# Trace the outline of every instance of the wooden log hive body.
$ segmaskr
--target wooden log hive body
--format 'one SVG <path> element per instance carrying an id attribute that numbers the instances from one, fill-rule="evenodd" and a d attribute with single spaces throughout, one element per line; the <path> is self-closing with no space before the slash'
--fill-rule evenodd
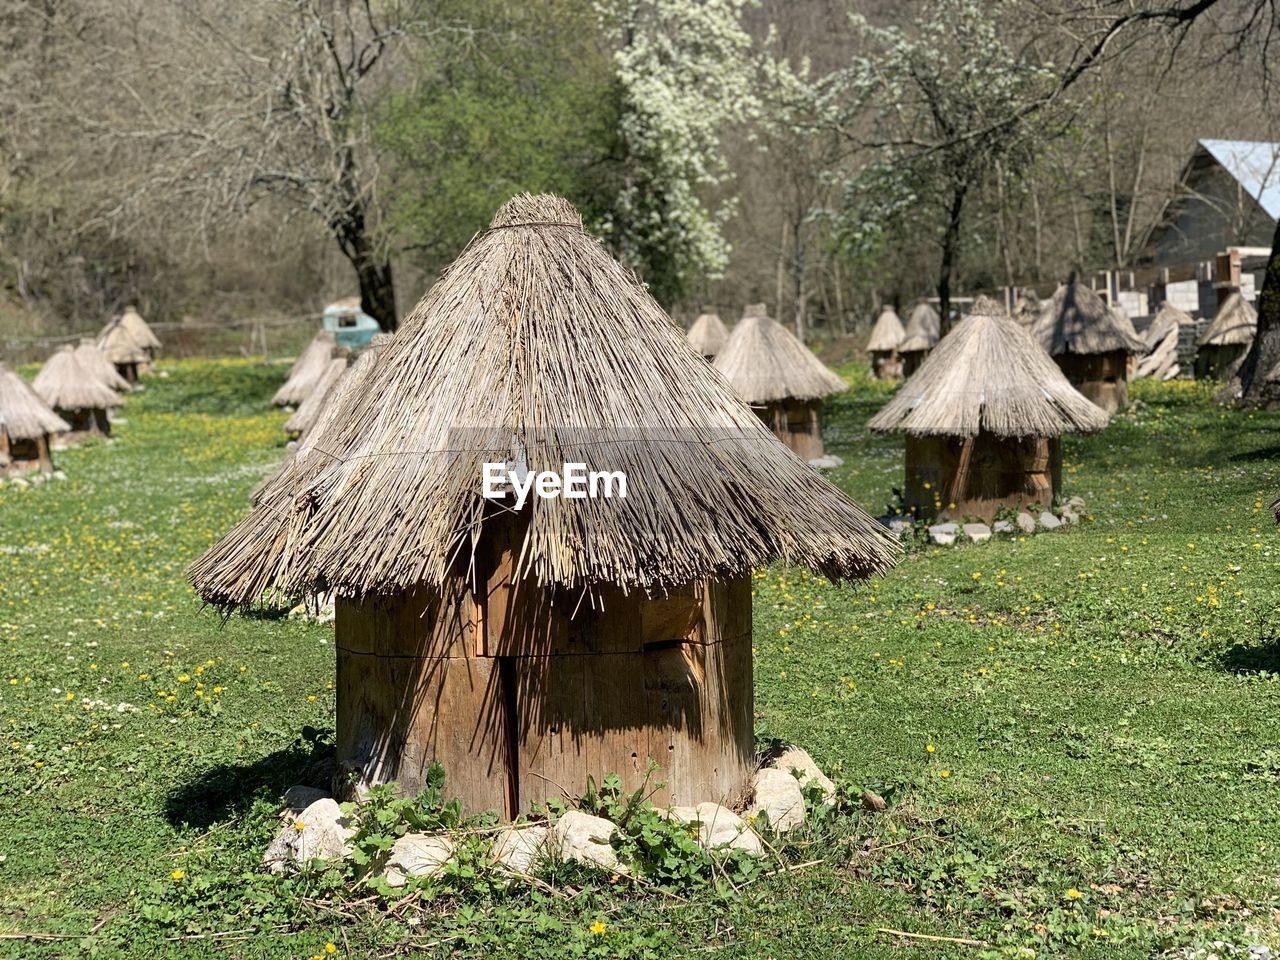
<path id="1" fill-rule="evenodd" d="M 1197 349 L 1195 361 L 1195 377 L 1200 378 L 1224 380 L 1228 378 L 1249 348 L 1250 344 L 1205 344 Z"/>
<path id="2" fill-rule="evenodd" d="M 912 350 L 900 354 L 902 365 L 902 375 L 903 379 L 909 379 L 919 368 L 929 354 L 929 350 Z"/>
<path id="3" fill-rule="evenodd" d="M 478 557 L 475 589 L 461 572 L 446 588 L 384 598 L 337 602 L 337 791 L 346 795 L 371 785 L 396 781 L 406 796 L 420 792 L 433 760 L 445 766 L 447 794 L 459 797 L 468 811 L 494 810 L 511 819 L 544 800 L 583 790 L 588 778 L 618 773 L 628 790 L 640 786 L 651 757 L 663 768 L 652 779 L 667 783 L 653 798 L 656 803 L 737 799 L 754 769 L 750 577 L 696 584 L 655 599 L 605 586 L 586 598 L 537 588 L 530 579 L 513 579 L 515 540 L 488 534 Z"/>
<path id="4" fill-rule="evenodd" d="M 1127 389 L 1130 353 L 1120 350 L 1100 354 L 1081 354 L 1065 353 L 1054 356 L 1054 360 L 1072 385 L 1091 402 L 1111 414 L 1127 406 Z"/>
<path id="5" fill-rule="evenodd" d="M 871 351 L 870 355 L 873 375 L 878 379 L 885 380 L 894 380 L 903 378 L 903 363 L 896 350 L 892 351 Z"/>
<path id="6" fill-rule="evenodd" d="M 1037 505 L 1048 510 L 1061 483 L 1060 442 L 1055 438 L 1003 438 L 984 432 L 970 439 L 946 436 L 906 436 L 906 498 L 908 507 L 921 518 L 948 517 L 953 519 L 974 518 L 990 522 L 1002 508 L 1017 509 Z"/>
<path id="7" fill-rule="evenodd" d="M 6 437 L 7 446 L 0 444 L 0 453 L 8 454 L 8 464 L 0 463 L 0 476 L 18 476 L 24 473 L 37 472 L 52 473 L 53 467 L 50 452 L 49 437 L 45 435 L 33 439 L 13 440 Z"/>
<path id="8" fill-rule="evenodd" d="M 58 408 L 54 411 L 71 425 L 71 430 L 62 437 L 62 443 L 72 444 L 89 437 L 110 437 L 110 426 L 106 409 L 97 408 L 75 409 L 70 410 Z"/>
<path id="9" fill-rule="evenodd" d="M 139 364 L 134 362 L 118 363 L 114 364 L 118 373 L 130 384 L 134 384 L 138 383 Z"/>
<path id="10" fill-rule="evenodd" d="M 806 400 L 786 399 L 756 407 L 756 412 L 777 438 L 785 444 L 802 459 L 811 460 L 825 455 L 822 432 L 822 399 Z"/>

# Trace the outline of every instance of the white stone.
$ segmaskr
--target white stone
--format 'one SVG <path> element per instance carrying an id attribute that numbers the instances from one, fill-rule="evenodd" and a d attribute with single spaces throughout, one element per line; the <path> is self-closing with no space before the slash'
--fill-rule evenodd
<path id="1" fill-rule="evenodd" d="M 1066 505 L 1079 514 L 1083 514 L 1087 512 L 1085 502 L 1079 495 L 1074 495 L 1066 500 Z"/>
<path id="2" fill-rule="evenodd" d="M 544 856 L 549 832 L 545 826 L 512 826 L 499 834 L 489 851 L 489 857 L 497 865 L 509 871 L 526 875 L 530 874 Z"/>
<path id="3" fill-rule="evenodd" d="M 310 804 L 292 821 L 285 824 L 264 855 L 263 862 L 272 873 L 282 873 L 291 866 L 305 866 L 315 859 L 332 860 L 346 858 L 352 851 L 351 841 L 356 831 L 353 824 L 343 815 L 337 803 L 331 798 L 322 798 Z"/>
<path id="4" fill-rule="evenodd" d="M 1075 524 L 1079 522 L 1079 515 L 1069 506 L 1065 506 L 1060 510 L 1062 520 L 1070 524 Z"/>
<path id="5" fill-rule="evenodd" d="M 1062 521 L 1052 513 L 1046 511 L 1039 515 L 1038 522 L 1043 529 L 1050 530 L 1056 529 L 1062 525 Z"/>
<path id="6" fill-rule="evenodd" d="M 64 481 L 68 478 L 65 472 L 60 469 L 53 471 L 52 476 L 53 480 Z"/>
<path id="7" fill-rule="evenodd" d="M 1015 525 L 1011 521 L 1005 520 L 997 520 L 993 525 L 993 533 L 1010 535 L 1014 533 L 1016 529 Z"/>
<path id="8" fill-rule="evenodd" d="M 559 859 L 577 862 L 616 872 L 626 872 L 611 844 L 611 839 L 618 832 L 616 827 L 610 820 L 574 810 L 567 812 L 557 820 L 554 826 L 550 845 Z"/>
<path id="9" fill-rule="evenodd" d="M 454 855 L 454 846 L 448 838 L 443 836 L 422 834 L 407 834 L 395 840 L 382 871 L 384 878 L 389 886 L 398 888 L 406 885 L 411 878 L 438 876 Z"/>
<path id="10" fill-rule="evenodd" d="M 1024 533 L 1033 533 L 1036 529 L 1036 520 L 1031 514 L 1025 511 L 1020 511 L 1016 516 L 1015 521 L 1018 529 Z"/>
<path id="11" fill-rule="evenodd" d="M 764 847 L 759 837 L 742 818 L 727 808 L 712 802 L 705 802 L 691 807 L 674 807 L 665 812 L 666 816 L 681 823 L 698 823 L 698 843 L 708 850 L 724 847 L 746 851 L 754 855 L 763 855 Z"/>
<path id="12" fill-rule="evenodd" d="M 954 523 L 934 524 L 928 528 L 929 538 L 931 542 L 937 545 L 951 545 L 955 543 L 956 537 L 959 530 L 958 524 Z"/>
<path id="13" fill-rule="evenodd" d="M 828 455 L 808 460 L 810 466 L 816 469 L 833 469 L 840 466 L 844 463 L 839 457 Z"/>
<path id="14" fill-rule="evenodd" d="M 305 785 L 293 785 L 286 790 L 284 796 L 284 809 L 281 814 L 282 817 L 295 817 L 316 801 L 331 797 L 330 793 L 322 789 Z"/>
<path id="15" fill-rule="evenodd" d="M 970 541 L 975 542 L 983 542 L 990 539 L 992 535 L 992 531 L 990 527 L 982 523 L 967 523 L 963 525 L 963 531 Z"/>
<path id="16" fill-rule="evenodd" d="M 19 477 L 15 477 L 9 482 L 14 486 L 20 488 L 26 488 L 30 485 L 26 479 Z"/>
<path id="17" fill-rule="evenodd" d="M 799 781 L 789 773 L 770 767 L 766 767 L 757 772 L 753 780 L 753 799 L 748 811 L 749 818 L 758 816 L 762 813 L 767 814 L 769 825 L 778 832 L 785 832 L 803 824 L 805 817 L 804 801 Z"/>
<path id="18" fill-rule="evenodd" d="M 797 745 L 786 745 L 780 754 L 767 765 L 792 775 L 792 771 L 800 771 L 799 781 L 804 787 L 815 781 L 822 790 L 824 799 L 829 802 L 835 799 L 836 791 L 834 783 L 827 777 L 808 753 Z"/>

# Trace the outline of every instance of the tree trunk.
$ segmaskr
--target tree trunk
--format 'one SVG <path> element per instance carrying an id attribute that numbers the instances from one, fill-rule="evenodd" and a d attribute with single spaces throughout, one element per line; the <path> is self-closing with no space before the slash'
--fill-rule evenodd
<path id="1" fill-rule="evenodd" d="M 942 253 L 938 283 L 939 309 L 941 328 L 941 334 L 945 336 L 951 330 L 950 300 L 951 294 L 951 282 L 957 257 L 960 237 L 961 215 L 966 191 L 964 187 L 958 187 L 954 190 L 949 212 L 949 218 L 942 242 Z"/>
<path id="2" fill-rule="evenodd" d="M 1280 222 L 1272 239 L 1273 244 L 1257 306 L 1258 310 L 1257 333 L 1238 375 L 1240 405 L 1248 408 L 1263 407 L 1269 409 L 1280 406 L 1280 382 L 1267 382 L 1266 376 L 1280 361 Z"/>
<path id="3" fill-rule="evenodd" d="M 359 286 L 362 310 L 375 320 L 384 332 L 392 333 L 399 327 L 391 265 L 388 255 L 377 250 L 368 232 L 363 204 L 358 200 L 352 202 L 345 211 L 330 223 L 343 253 L 355 269 Z"/>

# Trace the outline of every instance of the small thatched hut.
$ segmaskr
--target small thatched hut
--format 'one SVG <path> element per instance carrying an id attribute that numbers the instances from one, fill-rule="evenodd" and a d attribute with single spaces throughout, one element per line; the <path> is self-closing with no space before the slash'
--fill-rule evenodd
<path id="1" fill-rule="evenodd" d="M 47 361 L 34 379 L 33 388 L 45 403 L 69 424 L 70 429 L 64 440 L 70 444 L 92 436 L 110 436 L 108 412 L 123 404 L 118 394 L 102 382 L 78 360 L 76 350 L 68 345 L 55 352 Z"/>
<path id="2" fill-rule="evenodd" d="M 98 348 L 114 367 L 121 378 L 131 385 L 137 384 L 140 371 L 149 361 L 149 356 L 145 349 L 137 343 L 123 325 L 121 320 L 117 318 L 108 324 L 98 338 Z"/>
<path id="3" fill-rule="evenodd" d="M 1166 301 L 1160 308 L 1142 335 L 1145 350 L 1134 373 L 1134 378 L 1149 378 L 1162 381 L 1176 378 L 1181 371 L 1178 356 L 1178 346 L 1182 329 L 1195 323 L 1189 315 Z"/>
<path id="4" fill-rule="evenodd" d="M 687 334 L 690 345 L 708 360 L 712 362 L 725 346 L 729 335 L 714 306 L 706 306 L 694 322 Z"/>
<path id="5" fill-rule="evenodd" d="M 938 315 L 926 301 L 921 301 L 914 308 L 909 318 L 904 337 L 897 351 L 902 363 L 902 376 L 909 377 L 917 370 L 924 359 L 937 343 L 940 336 L 940 321 Z"/>
<path id="6" fill-rule="evenodd" d="M 19 375 L 0 363 L 0 476 L 13 476 L 32 471 L 51 472 L 53 468 L 50 452 L 51 437 L 69 431 L 70 425 L 55 413 Z"/>
<path id="7" fill-rule="evenodd" d="M 351 352 L 343 348 L 335 348 L 327 365 L 307 395 L 284 425 L 284 430 L 295 438 L 301 436 L 315 424 L 322 411 L 327 407 L 350 364 Z"/>
<path id="8" fill-rule="evenodd" d="M 1248 352 L 1256 333 L 1257 315 L 1255 308 L 1237 291 L 1233 291 L 1220 305 L 1210 324 L 1198 339 L 1195 372 L 1198 378 L 1230 379 Z"/>
<path id="9" fill-rule="evenodd" d="M 967 317 L 944 337 L 918 370 L 869 424 L 871 430 L 906 432 L 906 504 L 921 517 L 972 517 L 990 521 L 1000 509 L 1038 505 L 1049 508 L 1060 487 L 1060 435 L 1070 432 L 1091 432 L 1104 428 L 1109 416 L 1075 389 L 1025 329 L 992 300 L 980 297 Z"/>
<path id="10" fill-rule="evenodd" d="M 879 379 L 899 379 L 902 375 L 902 364 L 898 355 L 899 348 L 907 334 L 894 308 L 887 304 L 882 307 L 881 312 L 872 330 L 866 349 L 870 357 L 873 376 Z"/>
<path id="11" fill-rule="evenodd" d="M 821 413 L 823 397 L 847 390 L 846 382 L 829 369 L 788 330 L 768 316 L 764 303 L 747 306 L 715 365 L 743 399 L 754 407 L 761 419 L 779 439 L 804 460 L 819 458 L 824 454 Z"/>
<path id="12" fill-rule="evenodd" d="M 131 384 L 119 374 L 116 368 L 98 347 L 93 338 L 81 338 L 75 350 L 76 358 L 82 367 L 102 383 L 117 392 L 127 392 L 132 389 Z"/>
<path id="13" fill-rule="evenodd" d="M 152 329 L 142 317 L 134 305 L 128 305 L 119 319 L 119 323 L 134 341 L 147 355 L 147 363 L 154 361 L 159 354 L 162 344 Z"/>
<path id="14" fill-rule="evenodd" d="M 1073 385 L 1090 400 L 1111 414 L 1127 404 L 1129 356 L 1144 351 L 1144 343 L 1135 334 L 1131 323 L 1121 323 L 1097 292 L 1073 279 L 1058 288 L 1033 332 Z"/>
<path id="15" fill-rule="evenodd" d="M 288 372 L 285 383 L 278 389 L 272 399 L 274 405 L 282 407 L 295 407 L 304 401 L 328 368 L 335 345 L 333 333 L 322 329 L 301 353 Z"/>
<path id="16" fill-rule="evenodd" d="M 882 570 L 898 549 L 882 528 L 780 444 L 698 355 L 644 287 L 587 233 L 567 200 L 523 195 L 509 202 L 434 285 L 353 390 L 345 391 L 324 445 L 298 457 L 292 475 L 192 568 L 195 590 L 209 602 L 231 607 L 259 602 L 265 591 L 292 596 L 329 590 L 336 595 L 338 785 L 344 792 L 394 780 L 413 796 L 435 760 L 446 768 L 447 790 L 471 810 L 496 809 L 508 818 L 612 771 L 632 790 L 644 782 L 650 757 L 662 767 L 657 802 L 688 802 L 737 796 L 754 769 L 750 569 L 782 554 L 843 580 Z M 626 475 L 627 496 L 532 496 L 520 504 L 507 482 L 562 475 L 569 463 Z M 504 480 L 486 496 L 484 478 L 493 467 Z"/>

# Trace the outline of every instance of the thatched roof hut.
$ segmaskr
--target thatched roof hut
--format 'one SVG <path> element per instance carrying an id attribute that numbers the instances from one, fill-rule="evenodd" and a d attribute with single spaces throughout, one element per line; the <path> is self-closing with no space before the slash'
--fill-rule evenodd
<path id="1" fill-rule="evenodd" d="M 865 577 L 889 564 L 897 548 L 879 525 L 776 441 L 722 379 L 684 343 L 682 334 L 638 281 L 584 231 L 577 211 L 562 198 L 522 196 L 509 201 L 428 292 L 354 389 L 345 391 L 323 444 L 298 457 L 295 474 L 192 568 L 194 587 L 209 602 L 232 606 L 259 602 L 264 592 L 336 594 L 338 663 L 337 747 L 339 782 L 397 782 L 412 795 L 434 759 L 448 770 L 450 790 L 472 809 L 497 809 L 509 817 L 607 770 L 638 786 L 650 756 L 664 766 L 662 802 L 732 796 L 753 769 L 749 570 L 773 557 L 787 557 L 839 578 Z M 560 475 L 570 463 L 626 476 L 626 496 L 532 497 L 520 504 L 506 481 Z M 484 476 L 506 478 L 486 497 Z"/>
<path id="2" fill-rule="evenodd" d="M 108 323 L 98 338 L 97 344 L 99 349 L 116 370 L 120 377 L 130 384 L 136 384 L 141 367 L 149 362 L 150 357 L 146 350 L 133 339 L 133 337 L 123 325 L 121 319 L 117 318 Z"/>
<path id="3" fill-rule="evenodd" d="M 906 432 L 906 498 L 909 507 L 926 517 L 940 512 L 955 517 L 971 516 L 990 520 L 1000 508 L 1037 504 L 1049 508 L 1060 485 L 1060 461 L 1057 438 L 1067 432 L 1092 432 L 1104 428 L 1109 416 L 1077 391 L 1029 334 L 994 301 L 980 297 L 967 317 L 943 338 L 917 371 L 869 423 L 871 430 Z"/>
<path id="4" fill-rule="evenodd" d="M 119 319 L 119 323 L 138 346 L 146 352 L 150 360 L 154 360 L 163 345 L 152 329 L 141 316 L 134 305 L 128 305 Z"/>
<path id="5" fill-rule="evenodd" d="M 764 303 L 748 305 L 715 364 L 716 369 L 726 378 L 740 397 L 753 407 L 778 438 L 807 461 L 823 456 L 821 409 L 823 397 L 848 390 L 847 383 L 827 367 L 787 329 L 768 316 Z"/>
<path id="6" fill-rule="evenodd" d="M 911 376 L 919 367 L 923 360 L 938 342 L 940 335 L 940 320 L 935 310 L 925 301 L 920 301 L 912 311 L 905 332 L 905 337 L 897 348 L 897 352 L 902 361 L 902 374 L 906 377 Z"/>
<path id="7" fill-rule="evenodd" d="M 333 355 L 305 399 L 299 405 L 294 413 L 285 423 L 284 430 L 295 437 L 301 436 L 314 425 L 320 415 L 332 399 L 339 384 L 349 367 L 351 358 L 350 352 L 341 348 L 335 348 Z"/>
<path id="8" fill-rule="evenodd" d="M 1237 290 L 1231 292 L 1220 305 L 1211 322 L 1197 340 L 1196 376 L 1226 380 L 1232 377 L 1247 353 L 1256 334 L 1257 318 L 1256 308 Z"/>
<path id="9" fill-rule="evenodd" d="M 332 333 L 322 329 L 313 339 L 294 362 L 287 374 L 285 383 L 278 389 L 272 399 L 272 403 L 277 406 L 291 406 L 295 407 L 304 401 L 328 368 L 336 344 Z"/>
<path id="10" fill-rule="evenodd" d="M 872 374 L 879 379 L 898 379 L 901 375 L 902 367 L 898 357 L 898 350 L 907 333 L 892 305 L 885 304 L 872 330 L 866 349 L 871 358 Z"/>
<path id="11" fill-rule="evenodd" d="M 76 357 L 81 366 L 106 386 L 118 392 L 126 392 L 132 389 L 130 383 L 120 375 L 116 368 L 99 348 L 93 338 L 83 337 L 75 349 Z"/>
<path id="12" fill-rule="evenodd" d="M 1033 332 L 1073 385 L 1090 400 L 1110 413 L 1126 406 L 1129 357 L 1143 351 L 1144 345 L 1127 320 L 1123 323 L 1094 290 L 1073 279 L 1059 286 L 1045 308 Z"/>
<path id="13" fill-rule="evenodd" d="M 1192 326 L 1195 322 L 1189 315 L 1166 301 L 1160 308 L 1142 335 L 1145 349 L 1134 373 L 1134 378 L 1149 378 L 1162 381 L 1176 378 L 1181 370 L 1178 358 L 1178 346 L 1183 328 Z"/>
<path id="14" fill-rule="evenodd" d="M 693 349 L 709 360 L 714 360 L 724 347 L 729 334 L 713 306 L 705 306 L 687 333 L 688 340 Z"/>
<path id="15" fill-rule="evenodd" d="M 65 433 L 70 430 L 70 425 L 55 413 L 19 375 L 0 363 L 0 476 L 9 476 L 37 470 L 50 473 L 53 468 L 50 453 L 50 441 L 52 436 Z"/>
<path id="16" fill-rule="evenodd" d="M 66 437 L 67 442 L 75 442 L 90 436 L 110 436 L 109 411 L 123 404 L 118 394 L 103 383 L 79 361 L 76 350 L 68 345 L 55 352 L 47 361 L 34 379 L 33 388 L 45 403 L 69 424 L 71 428 Z"/>

